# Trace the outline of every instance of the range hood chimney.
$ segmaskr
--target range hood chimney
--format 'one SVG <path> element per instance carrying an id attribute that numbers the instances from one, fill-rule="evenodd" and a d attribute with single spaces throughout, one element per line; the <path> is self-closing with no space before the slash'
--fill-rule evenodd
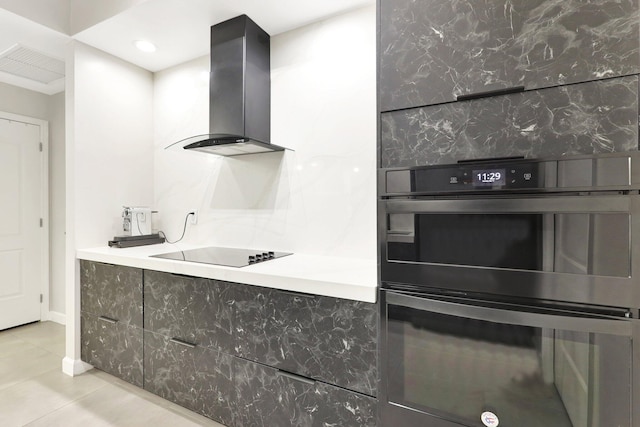
<path id="1" fill-rule="evenodd" d="M 209 134 L 191 137 L 173 144 L 167 148 L 174 146 L 226 156 L 233 156 L 266 152 L 283 151 L 283 147 L 270 144 L 270 36 L 245 14 L 211 27 L 210 123 Z"/>

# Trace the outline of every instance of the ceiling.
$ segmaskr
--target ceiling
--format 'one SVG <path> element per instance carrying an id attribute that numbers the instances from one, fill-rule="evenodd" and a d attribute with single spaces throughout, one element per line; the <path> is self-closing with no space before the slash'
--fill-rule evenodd
<path id="1" fill-rule="evenodd" d="M 210 26 L 241 14 L 246 14 L 272 36 L 355 9 L 375 4 L 375 0 L 151 0 L 135 2 L 133 6 L 76 34 L 70 35 L 59 32 L 0 7 L 0 54 L 19 43 L 32 49 L 64 60 L 67 44 L 74 39 L 104 51 L 153 72 L 161 70 L 207 54 L 209 49 Z M 64 79 L 46 85 L 0 72 L 0 81 L 33 90 L 49 94 L 57 93 L 64 89 Z M 139 39 L 149 40 L 158 47 L 155 53 L 144 53 L 136 49 L 132 42 Z"/>
<path id="2" fill-rule="evenodd" d="M 67 45 L 70 37 L 0 8 L 0 53 L 7 51 L 14 46 L 19 43 L 58 59 L 64 59 Z M 17 77 L 11 74 L 0 72 L 0 82 L 6 83 L 51 95 L 64 90 L 64 79 L 47 84 L 24 78 Z"/>

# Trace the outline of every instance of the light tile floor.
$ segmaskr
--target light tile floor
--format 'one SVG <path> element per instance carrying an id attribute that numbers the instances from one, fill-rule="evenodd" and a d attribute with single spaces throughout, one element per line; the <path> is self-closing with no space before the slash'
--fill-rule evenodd
<path id="1" fill-rule="evenodd" d="M 217 423 L 95 369 L 76 377 L 69 377 L 61 372 L 65 335 L 64 326 L 51 322 L 40 322 L 0 332 L 0 427 L 88 427 L 119 426 L 134 427 L 142 426 L 165 427 L 199 426 L 224 427 Z"/>

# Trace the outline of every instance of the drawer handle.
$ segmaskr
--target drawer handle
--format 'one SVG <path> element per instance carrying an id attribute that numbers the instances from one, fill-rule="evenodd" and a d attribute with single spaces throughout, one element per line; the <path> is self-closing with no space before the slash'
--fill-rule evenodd
<path id="1" fill-rule="evenodd" d="M 456 101 L 464 101 L 482 98 L 496 96 L 505 95 L 515 93 L 524 92 L 525 88 L 524 86 L 516 86 L 516 87 L 500 89 L 470 94 L 458 95 L 456 97 Z"/>
<path id="2" fill-rule="evenodd" d="M 175 277 L 177 278 L 194 280 L 195 278 L 194 276 L 184 275 L 186 274 L 173 273 L 169 273 L 170 275 Z"/>
<path id="3" fill-rule="evenodd" d="M 196 344 L 185 341 L 178 338 L 171 338 L 169 341 L 176 344 L 192 349 L 196 347 L 197 346 Z"/>
<path id="4" fill-rule="evenodd" d="M 278 370 L 276 374 L 278 376 L 284 377 L 290 379 L 304 383 L 308 385 L 314 385 L 315 381 L 311 379 L 298 375 L 287 372 L 286 371 Z"/>
<path id="5" fill-rule="evenodd" d="M 315 295 L 311 294 L 304 293 L 300 292 L 284 290 L 280 290 L 283 294 L 295 297 L 305 298 L 310 299 L 315 297 Z"/>
<path id="6" fill-rule="evenodd" d="M 118 323 L 118 320 L 114 319 L 104 316 L 100 316 L 98 319 L 101 321 L 111 324 L 115 324 Z"/>

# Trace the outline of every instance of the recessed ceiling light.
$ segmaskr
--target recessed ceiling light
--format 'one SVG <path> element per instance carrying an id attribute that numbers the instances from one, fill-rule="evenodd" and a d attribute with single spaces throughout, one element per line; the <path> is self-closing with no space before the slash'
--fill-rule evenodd
<path id="1" fill-rule="evenodd" d="M 134 45 L 140 50 L 144 52 L 155 52 L 156 50 L 156 46 L 152 43 L 148 41 L 144 40 L 136 40 L 135 42 L 134 40 Z"/>

